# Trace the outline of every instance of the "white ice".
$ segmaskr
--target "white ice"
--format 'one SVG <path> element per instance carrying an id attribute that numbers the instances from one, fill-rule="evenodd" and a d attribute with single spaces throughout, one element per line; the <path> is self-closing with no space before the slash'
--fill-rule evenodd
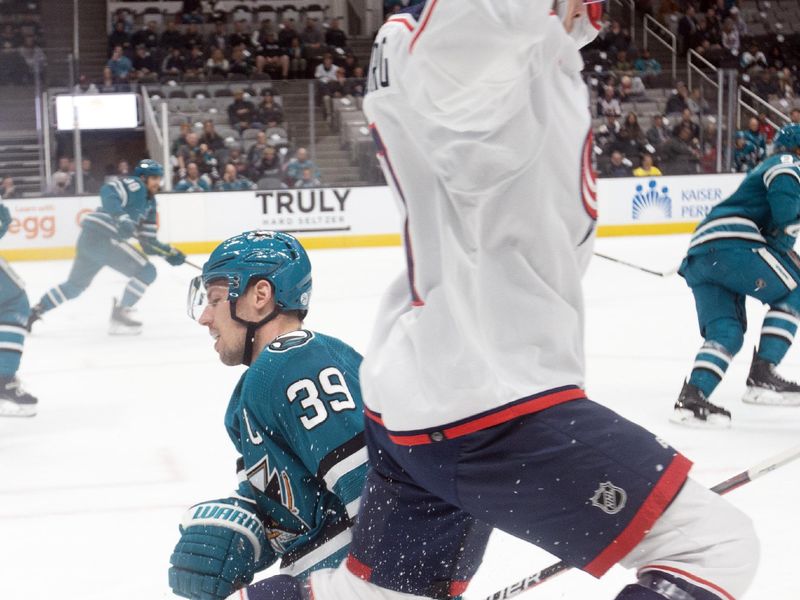
<path id="1" fill-rule="evenodd" d="M 184 509 L 196 501 L 227 496 L 236 485 L 233 450 L 222 421 L 228 397 L 242 369 L 220 365 L 207 332 L 187 318 L 184 308 L 187 282 L 194 273 L 189 266 L 175 268 L 159 263 L 159 277 L 138 306 L 145 333 L 132 339 L 106 335 L 112 297 L 121 293 L 125 278 L 106 269 L 82 297 L 45 316 L 28 340 L 20 374 L 27 387 L 40 398 L 40 414 L 31 420 L 0 419 L 0 600 L 149 600 L 173 597 L 167 585 L 168 558 L 178 536 L 177 526 Z M 694 476 L 710 486 L 798 442 L 800 434 L 800 408 L 751 407 L 740 402 L 750 357 L 764 309 L 755 303 L 747 305 L 752 330 L 714 399 L 733 411 L 734 425 L 729 431 L 701 431 L 673 426 L 666 420 L 700 342 L 690 293 L 680 277 L 658 278 L 595 258 L 586 278 L 588 387 L 591 396 L 670 441 L 695 461 Z M 311 253 L 316 287 L 307 326 L 342 338 L 364 351 L 382 290 L 404 265 L 400 248 L 315 251 Z M 731 493 L 728 498 L 754 518 L 762 543 L 763 560 L 748 600 L 787 600 L 799 597 L 795 568 L 800 549 L 800 466 L 797 462 Z M 551 556 L 507 535 L 495 534 L 480 571 L 466 595 L 477 600 L 554 562 Z M 574 570 L 526 593 L 522 598 L 610 600 L 634 575 L 617 567 L 600 581 Z M 661 270 L 676 266 L 687 243 L 685 236 L 598 240 L 598 250 Z M 33 303 L 51 285 L 65 280 L 70 261 L 16 263 Z M 800 354 L 792 349 L 780 369 L 786 376 L 800 379 Z"/>

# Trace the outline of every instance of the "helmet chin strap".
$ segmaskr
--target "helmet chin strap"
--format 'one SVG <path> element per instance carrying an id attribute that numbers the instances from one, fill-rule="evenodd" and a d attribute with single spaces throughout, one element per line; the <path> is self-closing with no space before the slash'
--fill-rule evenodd
<path id="1" fill-rule="evenodd" d="M 237 316 L 236 311 L 236 299 L 229 302 L 231 318 L 235 321 L 246 326 L 245 343 L 242 360 L 242 364 L 249 366 L 251 364 L 255 337 L 258 329 L 276 318 L 281 312 L 277 306 L 266 316 L 261 320 L 257 322 L 248 321 Z"/>

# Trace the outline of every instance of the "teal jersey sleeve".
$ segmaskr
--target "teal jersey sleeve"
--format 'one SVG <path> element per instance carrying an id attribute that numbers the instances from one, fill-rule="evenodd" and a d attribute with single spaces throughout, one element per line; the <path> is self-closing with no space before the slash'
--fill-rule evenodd
<path id="1" fill-rule="evenodd" d="M 318 568 L 335 567 L 345 554 L 367 468 L 367 455 L 363 437 L 363 412 L 358 377 L 361 358 L 354 350 L 339 340 L 305 330 L 299 330 L 279 337 L 266 347 L 253 362 L 237 385 L 225 416 L 228 432 L 241 457 L 237 469 L 240 495 L 256 502 L 260 514 L 269 528 L 272 548 L 281 559 L 282 571 L 297 576 Z"/>
<path id="2" fill-rule="evenodd" d="M 772 224 L 782 234 L 789 234 L 796 238 L 797 231 L 795 227 L 800 221 L 800 164 L 792 155 L 784 154 L 779 156 L 777 162 L 765 170 L 762 176 L 763 182 L 767 190 L 767 198 L 770 207 Z M 787 227 L 793 229 L 794 233 L 787 231 Z"/>

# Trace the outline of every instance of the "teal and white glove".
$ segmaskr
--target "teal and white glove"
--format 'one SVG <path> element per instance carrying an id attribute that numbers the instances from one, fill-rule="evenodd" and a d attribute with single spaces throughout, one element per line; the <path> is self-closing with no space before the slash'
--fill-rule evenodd
<path id="1" fill-rule="evenodd" d="M 126 240 L 133 236 L 136 229 L 136 225 L 132 218 L 125 213 L 116 220 L 116 224 L 119 237 L 123 240 Z"/>
<path id="2" fill-rule="evenodd" d="M 201 503 L 190 508 L 185 515 L 180 527 L 181 537 L 170 558 L 169 583 L 175 594 L 196 600 L 220 600 L 226 598 L 240 588 L 248 584 L 256 573 L 270 565 L 277 558 L 268 542 L 264 525 L 256 513 L 256 505 L 240 499 L 226 498 Z"/>

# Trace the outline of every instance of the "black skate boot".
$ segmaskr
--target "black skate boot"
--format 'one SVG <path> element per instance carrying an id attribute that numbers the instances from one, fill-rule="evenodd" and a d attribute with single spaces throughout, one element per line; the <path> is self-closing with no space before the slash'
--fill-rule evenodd
<path id="1" fill-rule="evenodd" d="M 30 309 L 29 315 L 25 326 L 28 332 L 31 332 L 33 324 L 37 321 L 40 320 L 44 310 L 41 304 L 37 304 Z"/>
<path id="2" fill-rule="evenodd" d="M 109 335 L 137 335 L 141 333 L 142 323 L 134 319 L 131 315 L 136 311 L 131 307 L 124 307 L 119 305 L 116 299 L 114 299 L 109 330 Z"/>
<path id="3" fill-rule="evenodd" d="M 730 426 L 731 418 L 730 412 L 709 402 L 701 390 L 687 381 L 682 388 L 680 395 L 674 407 L 674 411 L 670 421 L 674 423 L 692 427 L 719 428 L 726 428 Z"/>
<path id="4" fill-rule="evenodd" d="M 742 399 L 744 403 L 779 406 L 800 406 L 800 385 L 794 382 L 785 379 L 777 373 L 775 365 L 761 358 L 754 352 L 753 359 L 747 381 L 747 389 Z"/>
<path id="5" fill-rule="evenodd" d="M 38 399 L 22 389 L 17 377 L 0 378 L 0 417 L 31 417 L 36 414 Z"/>

